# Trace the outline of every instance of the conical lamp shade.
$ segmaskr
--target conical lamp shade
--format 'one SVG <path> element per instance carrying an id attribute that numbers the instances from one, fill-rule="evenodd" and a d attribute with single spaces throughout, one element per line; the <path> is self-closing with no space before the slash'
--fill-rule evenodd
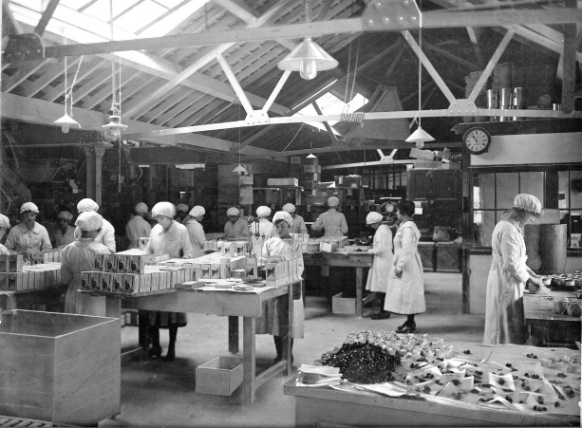
<path id="1" fill-rule="evenodd" d="M 247 173 L 247 171 L 241 164 L 237 164 L 239 165 L 231 172 L 238 173 Z"/>
<path id="2" fill-rule="evenodd" d="M 310 38 L 306 38 L 296 47 L 282 60 L 278 64 L 278 68 L 282 70 L 299 71 L 302 78 L 309 80 L 313 79 L 319 71 L 332 69 L 338 66 L 338 62 L 316 43 Z"/>
<path id="3" fill-rule="evenodd" d="M 311 159 L 313 159 L 318 158 L 312 153 L 310 153 L 310 154 L 306 156 L 306 158 Z"/>
<path id="4" fill-rule="evenodd" d="M 425 131 L 419 126 L 405 141 L 405 142 L 410 143 L 416 143 L 421 142 L 434 141 L 435 139 L 429 134 Z"/>
<path id="5" fill-rule="evenodd" d="M 61 127 L 62 132 L 64 133 L 68 133 L 71 126 L 72 127 L 76 127 L 81 128 L 80 124 L 65 113 L 66 114 L 62 117 L 54 121 L 53 123 Z"/>

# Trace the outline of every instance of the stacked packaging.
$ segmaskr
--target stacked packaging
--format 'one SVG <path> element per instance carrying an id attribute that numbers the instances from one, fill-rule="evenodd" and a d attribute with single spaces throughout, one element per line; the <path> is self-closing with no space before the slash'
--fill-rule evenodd
<path id="1" fill-rule="evenodd" d="M 162 266 L 168 268 L 185 268 L 192 271 L 192 279 L 198 280 L 203 279 L 224 279 L 232 277 L 232 272 L 246 269 L 247 256 L 225 256 L 221 255 L 217 252 L 193 259 L 171 259 L 158 263 L 158 266 Z"/>
<path id="2" fill-rule="evenodd" d="M 60 285 L 61 281 L 60 269 L 61 264 L 56 262 L 52 262 L 41 264 L 29 265 L 25 265 L 25 255 L 21 254 L 13 254 L 9 255 L 0 255 L 0 290 L 7 291 L 35 290 Z"/>
<path id="3" fill-rule="evenodd" d="M 269 257 L 265 264 L 266 278 L 266 285 L 278 287 L 287 284 L 291 282 L 295 282 L 301 280 L 298 268 L 299 265 L 298 260 L 302 258 L 301 253 L 297 252 L 277 256 Z"/>
<path id="4" fill-rule="evenodd" d="M 203 248 L 206 251 L 214 251 L 218 253 L 223 256 L 243 256 L 247 255 L 248 251 L 248 241 L 225 241 L 209 240 L 205 242 Z"/>

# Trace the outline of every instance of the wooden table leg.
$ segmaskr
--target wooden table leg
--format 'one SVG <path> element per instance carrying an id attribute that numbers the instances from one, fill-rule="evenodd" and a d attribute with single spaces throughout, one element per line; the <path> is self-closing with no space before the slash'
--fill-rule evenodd
<path id="1" fill-rule="evenodd" d="M 363 268 L 357 266 L 356 271 L 356 316 L 361 318 L 363 315 Z"/>
<path id="2" fill-rule="evenodd" d="M 228 330 L 229 336 L 228 340 L 229 346 L 229 352 L 235 354 L 239 352 L 239 337 L 238 330 L 239 322 L 238 316 L 228 316 Z"/>
<path id="3" fill-rule="evenodd" d="M 254 403 L 255 395 L 255 386 L 256 380 L 255 378 L 256 366 L 255 331 L 256 319 L 251 317 L 243 317 L 243 405 L 251 405 Z"/>
<path id="4" fill-rule="evenodd" d="M 294 287 L 299 286 L 301 289 L 301 283 L 290 284 L 287 296 L 288 302 L 287 308 L 288 312 L 287 316 L 288 320 L 287 328 L 284 329 L 283 334 L 282 353 L 282 357 L 286 362 L 284 373 L 286 375 L 292 372 L 292 337 L 291 332 L 293 324 L 293 301 Z"/>

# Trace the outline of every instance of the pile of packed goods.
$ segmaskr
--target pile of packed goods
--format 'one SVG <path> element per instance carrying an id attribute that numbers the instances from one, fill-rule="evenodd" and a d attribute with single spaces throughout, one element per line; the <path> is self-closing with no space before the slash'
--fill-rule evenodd
<path id="1" fill-rule="evenodd" d="M 9 254 L 0 254 L 0 291 L 25 291 L 36 290 L 60 285 L 61 281 L 60 271 L 61 265 L 61 249 L 53 249 L 35 253 Z"/>

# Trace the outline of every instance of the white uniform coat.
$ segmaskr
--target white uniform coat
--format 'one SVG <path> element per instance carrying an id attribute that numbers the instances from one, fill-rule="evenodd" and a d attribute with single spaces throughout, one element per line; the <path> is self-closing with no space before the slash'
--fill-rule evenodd
<path id="1" fill-rule="evenodd" d="M 256 328 L 256 334 L 270 334 L 276 336 L 281 336 L 280 325 L 287 325 L 288 318 L 284 316 L 284 310 L 288 304 L 287 295 L 280 299 L 272 299 L 263 303 L 262 310 L 262 315 L 257 319 Z M 264 244 L 262 255 L 264 258 L 272 256 L 295 252 L 301 253 L 301 243 L 290 238 L 281 239 L 279 236 L 268 239 Z M 304 338 L 304 308 L 302 295 L 298 300 L 293 300 L 293 324 L 291 327 L 291 334 L 293 338 Z M 298 272 L 300 277 L 304 269 L 303 257 L 300 257 L 298 264 Z"/>
<path id="2" fill-rule="evenodd" d="M 111 254 L 116 252 L 115 229 L 111 223 L 104 218 L 100 233 L 95 237 L 94 242 L 101 243 L 107 247 Z M 75 239 L 79 240 L 82 234 L 80 229 L 77 227 L 75 230 Z"/>
<path id="3" fill-rule="evenodd" d="M 56 228 L 54 235 L 55 239 L 55 246 L 58 247 L 66 246 L 75 241 L 74 235 L 75 227 L 68 225 L 65 234 L 63 234 L 61 228 Z"/>
<path id="4" fill-rule="evenodd" d="M 384 308 L 384 310 L 395 313 L 408 315 L 422 313 L 426 311 L 424 292 L 423 269 L 421 259 L 417 249 L 418 242 L 421 235 L 419 229 L 413 221 L 407 221 L 400 225 L 394 238 L 394 253 L 392 267 L 388 279 L 388 284 Z M 400 278 L 396 277 L 395 271 L 402 271 L 402 275 Z"/>
<path id="5" fill-rule="evenodd" d="M 149 238 L 151 231 L 151 226 L 142 216 L 138 215 L 134 215 L 128 222 L 126 225 L 126 235 L 130 242 L 129 247 L 131 249 L 135 248 L 139 248 L 139 238 L 144 237 Z"/>
<path id="6" fill-rule="evenodd" d="M 260 257 L 262 253 L 262 247 L 267 240 L 273 237 L 277 237 L 277 233 L 274 224 L 265 218 L 261 218 L 258 223 L 252 223 L 249 229 L 251 235 L 251 239 L 253 250 L 257 257 Z"/>
<path id="7" fill-rule="evenodd" d="M 386 293 L 390 271 L 392 267 L 393 254 L 392 235 L 390 228 L 386 225 L 380 225 L 376 231 L 373 240 L 373 249 L 368 251 L 374 254 L 373 264 L 369 271 L 366 286 L 367 291 Z"/>
<path id="8" fill-rule="evenodd" d="M 0 254 L 10 254 L 10 252 L 4 245 L 0 244 Z"/>
<path id="9" fill-rule="evenodd" d="M 106 312 L 106 297 L 93 297 L 86 294 L 77 293 L 77 290 L 81 288 L 81 272 L 94 270 L 95 262 L 95 256 L 98 254 L 108 254 L 109 250 L 101 243 L 95 243 L 92 238 L 83 238 L 70 244 L 63 249 L 61 267 L 61 278 L 63 284 L 69 284 L 66 294 L 65 303 L 65 312 L 75 314 L 99 316 L 105 316 Z"/>
<path id="10" fill-rule="evenodd" d="M 331 237 L 344 236 L 348 231 L 348 227 L 346 219 L 343 213 L 338 212 L 335 208 L 330 208 L 328 211 L 320 215 L 316 220 L 312 228 L 314 230 L 319 230 L 324 229 L 324 237 Z"/>
<path id="11" fill-rule="evenodd" d="M 291 227 L 290 233 L 307 234 L 309 233 L 307 228 L 303 217 L 299 215 L 295 215 L 293 218 L 293 223 Z"/>
<path id="12" fill-rule="evenodd" d="M 227 222 L 224 227 L 225 238 L 231 239 L 242 238 L 248 239 L 249 235 L 249 229 L 247 223 L 243 218 L 239 218 L 234 224 L 230 221 Z"/>
<path id="13" fill-rule="evenodd" d="M 203 248 L 206 240 L 203 227 L 196 219 L 191 219 L 186 226 L 189 234 L 189 238 L 193 248 L 194 253 L 193 257 L 195 258 L 203 256 L 205 254 Z"/>
<path id="14" fill-rule="evenodd" d="M 10 229 L 5 244 L 6 248 L 17 253 L 28 252 L 38 252 L 52 248 L 49 235 L 47 229 L 43 226 L 36 222 L 35 223 L 32 230 L 28 230 L 27 226 L 22 222 Z"/>
<path id="15" fill-rule="evenodd" d="M 513 220 L 503 219 L 496 224 L 492 236 L 492 254 L 493 258 L 487 281 L 484 344 L 501 344 L 510 343 L 523 344 L 525 340 L 525 325 L 523 309 L 523 292 L 529 276 L 526 266 L 526 248 L 521 229 Z"/>

